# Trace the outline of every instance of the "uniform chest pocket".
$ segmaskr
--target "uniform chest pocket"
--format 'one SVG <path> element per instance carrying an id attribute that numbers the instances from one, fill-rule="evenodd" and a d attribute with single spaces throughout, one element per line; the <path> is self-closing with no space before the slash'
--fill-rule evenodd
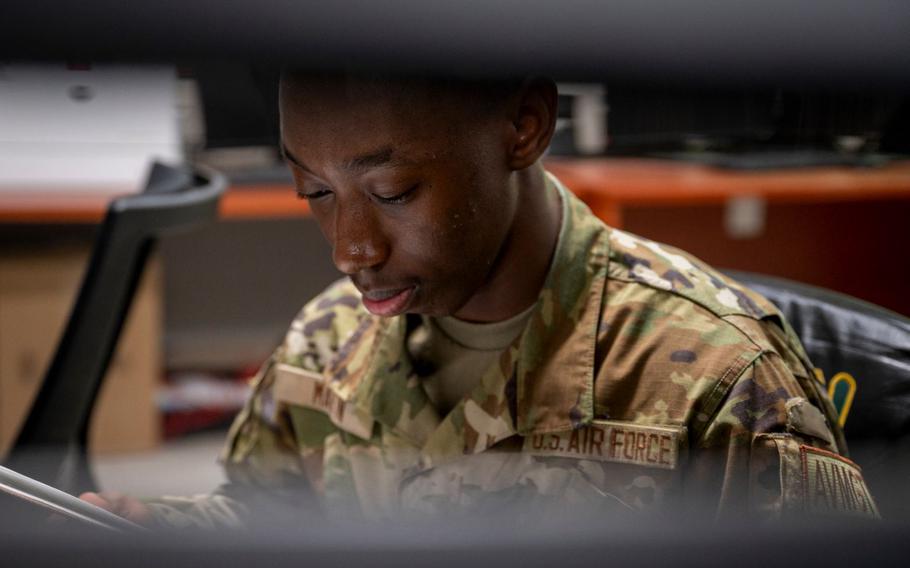
<path id="1" fill-rule="evenodd" d="M 641 467 L 676 470 L 686 456 L 687 439 L 685 426 L 646 425 L 619 421 L 595 420 L 589 425 L 576 429 L 565 431 L 530 435 L 524 439 L 523 452 L 538 456 L 569 458 L 634 465 Z"/>

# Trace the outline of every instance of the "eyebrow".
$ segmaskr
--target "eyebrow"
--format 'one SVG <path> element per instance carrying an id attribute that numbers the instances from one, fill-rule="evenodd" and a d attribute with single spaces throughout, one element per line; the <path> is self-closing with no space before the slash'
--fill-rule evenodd
<path id="1" fill-rule="evenodd" d="M 341 166 L 343 170 L 355 172 L 378 167 L 384 167 L 401 164 L 412 164 L 412 161 L 395 157 L 393 147 L 386 147 L 377 151 L 355 157 L 348 160 Z M 282 142 L 280 147 L 281 153 L 285 159 L 300 168 L 308 172 L 313 172 L 308 168 L 287 149 L 286 145 Z"/>
<path id="2" fill-rule="evenodd" d="M 344 164 L 343 168 L 350 171 L 354 171 L 389 165 L 393 163 L 393 150 L 390 146 L 375 152 L 355 157 L 349 160 Z"/>
<path id="3" fill-rule="evenodd" d="M 300 162 L 287 148 L 283 141 L 280 145 L 280 152 L 283 158 L 287 161 L 291 163 L 299 168 L 311 173 L 313 172 Z"/>

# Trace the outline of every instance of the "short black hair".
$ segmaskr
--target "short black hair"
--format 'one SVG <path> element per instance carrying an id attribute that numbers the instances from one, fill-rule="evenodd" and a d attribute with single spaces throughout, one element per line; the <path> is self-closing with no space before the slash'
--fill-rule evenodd
<path id="1" fill-rule="evenodd" d="M 344 84 L 350 93 L 359 97 L 373 93 L 387 96 L 391 88 L 395 96 L 406 101 L 409 97 L 422 96 L 435 96 L 442 93 L 449 93 L 477 105 L 476 110 L 480 112 L 491 112 L 497 110 L 517 92 L 525 82 L 524 78 L 509 77 L 505 78 L 452 76 L 440 75 L 412 75 L 371 71 L 337 71 L 333 72 L 306 70 L 290 67 L 283 67 L 280 74 L 280 83 L 295 82 L 314 82 Z"/>

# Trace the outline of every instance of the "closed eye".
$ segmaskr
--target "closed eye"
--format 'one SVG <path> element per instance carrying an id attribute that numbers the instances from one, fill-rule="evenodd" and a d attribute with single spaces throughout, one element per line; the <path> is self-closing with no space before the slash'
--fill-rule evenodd
<path id="1" fill-rule="evenodd" d="M 297 192 L 297 196 L 299 199 L 312 200 L 316 200 L 331 194 L 331 191 L 325 190 L 321 190 L 317 191 L 308 193 L 300 191 Z"/>
<path id="2" fill-rule="evenodd" d="M 390 197 L 385 197 L 375 194 L 373 194 L 376 200 L 384 204 L 402 204 L 408 201 L 415 191 L 419 186 L 419 183 L 401 193 Z"/>

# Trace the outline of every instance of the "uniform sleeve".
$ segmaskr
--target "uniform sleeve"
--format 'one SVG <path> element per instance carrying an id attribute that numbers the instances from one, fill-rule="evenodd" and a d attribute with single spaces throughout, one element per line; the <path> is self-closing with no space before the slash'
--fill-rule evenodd
<path id="1" fill-rule="evenodd" d="M 787 519 L 805 517 L 842 517 L 878 518 L 878 511 L 862 477 L 860 468 L 842 455 L 836 434 L 819 407 L 824 401 L 817 400 L 819 389 L 805 388 L 777 353 L 767 351 L 745 369 L 713 416 L 691 453 L 692 462 L 686 481 L 688 495 L 694 504 L 717 518 Z"/>
<path id="2" fill-rule="evenodd" d="M 146 500 L 158 524 L 166 528 L 240 528 L 266 515 L 271 523 L 283 516 L 299 515 L 316 509 L 311 491 L 305 475 L 304 464 L 296 445 L 291 423 L 284 406 L 276 403 L 273 396 L 275 364 L 281 354 L 280 348 L 265 364 L 254 379 L 251 396 L 233 423 L 220 459 L 229 481 L 212 493 L 190 497 L 164 497 Z"/>

